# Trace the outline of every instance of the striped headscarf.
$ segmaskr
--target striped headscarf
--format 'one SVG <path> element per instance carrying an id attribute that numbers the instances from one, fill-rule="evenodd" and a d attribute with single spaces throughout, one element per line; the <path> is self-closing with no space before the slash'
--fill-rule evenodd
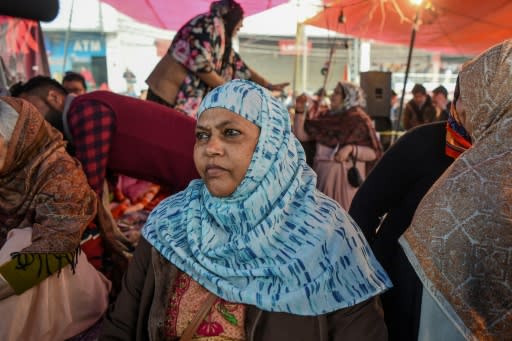
<path id="1" fill-rule="evenodd" d="M 235 80 L 215 89 L 206 96 L 199 110 L 199 115 L 209 108 L 222 107 L 239 115 L 260 127 L 260 136 L 245 177 L 235 191 L 228 197 L 212 197 L 202 180 L 194 180 L 187 189 L 163 201 L 151 214 L 143 231 L 144 237 L 167 259 L 207 289 L 228 301 L 254 305 L 266 311 L 286 312 L 301 315 L 318 315 L 354 305 L 382 292 L 391 286 L 389 279 L 373 255 L 360 230 L 344 210 L 334 201 L 316 190 L 316 176 L 306 163 L 303 150 L 291 132 L 289 115 L 285 107 L 272 97 L 268 91 L 249 81 Z"/>
<path id="2" fill-rule="evenodd" d="M 366 101 L 365 94 L 361 87 L 355 84 L 349 82 L 343 81 L 338 83 L 336 87 L 343 91 L 343 111 L 346 111 L 354 107 L 362 107 L 362 108 L 366 107 Z"/>

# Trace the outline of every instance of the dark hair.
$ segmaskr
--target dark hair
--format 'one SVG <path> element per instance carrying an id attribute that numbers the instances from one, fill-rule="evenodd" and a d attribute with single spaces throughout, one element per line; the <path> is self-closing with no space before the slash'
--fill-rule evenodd
<path id="1" fill-rule="evenodd" d="M 398 95 L 392 88 L 391 93 L 391 97 L 393 97 L 398 96 Z"/>
<path id="2" fill-rule="evenodd" d="M 237 25 L 243 18 L 244 13 L 242 8 L 240 4 L 233 0 L 222 0 L 211 3 L 210 8 L 210 12 L 222 17 L 224 24 L 225 50 L 222 58 L 222 62 L 223 66 L 228 65 L 230 61 L 230 57 L 232 52 L 232 37 L 235 29 Z"/>
<path id="3" fill-rule="evenodd" d="M 26 83 L 19 82 L 11 86 L 9 90 L 12 97 L 18 97 L 24 93 L 28 93 L 35 94 L 39 96 L 46 96 L 49 89 L 56 90 L 64 95 L 68 94 L 67 90 L 57 81 L 55 79 L 45 76 L 35 76 L 27 81 Z"/>
<path id="4" fill-rule="evenodd" d="M 443 86 L 442 85 L 437 87 L 432 91 L 432 93 L 437 95 L 438 94 L 443 94 L 446 98 L 448 97 L 448 93 L 447 89 Z"/>
<path id="5" fill-rule="evenodd" d="M 346 98 L 346 94 L 345 89 L 342 82 L 338 82 L 335 88 L 335 91 L 338 87 L 340 89 L 343 100 L 344 99 Z"/>
<path id="6" fill-rule="evenodd" d="M 412 93 L 415 94 L 420 93 L 424 95 L 426 95 L 427 94 L 426 89 L 422 84 L 415 84 L 413 88 L 412 89 Z"/>
<path id="7" fill-rule="evenodd" d="M 222 15 L 223 21 L 224 21 L 226 38 L 230 40 L 234 32 L 233 32 L 236 26 L 243 18 L 244 13 L 241 5 L 234 1 L 227 0 L 229 10 L 226 14 Z"/>
<path id="8" fill-rule="evenodd" d="M 77 81 L 81 82 L 85 90 L 87 90 L 87 87 L 85 79 L 82 75 L 76 72 L 70 71 L 66 71 L 65 75 L 63 78 L 62 83 L 67 82 Z"/>
<path id="9" fill-rule="evenodd" d="M 454 94 L 453 103 L 456 103 L 460 96 L 460 90 L 459 77 L 461 76 L 458 76 L 456 80 L 456 86 L 455 84 Z"/>

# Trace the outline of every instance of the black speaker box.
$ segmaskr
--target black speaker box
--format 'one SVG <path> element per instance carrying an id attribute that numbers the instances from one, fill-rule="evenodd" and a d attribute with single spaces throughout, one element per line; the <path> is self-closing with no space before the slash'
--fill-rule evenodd
<path id="1" fill-rule="evenodd" d="M 390 102 L 391 98 L 391 72 L 371 71 L 360 73 L 360 85 L 366 95 L 367 106 L 366 109 L 367 113 L 373 118 L 378 117 L 384 117 L 389 118 L 391 106 Z"/>

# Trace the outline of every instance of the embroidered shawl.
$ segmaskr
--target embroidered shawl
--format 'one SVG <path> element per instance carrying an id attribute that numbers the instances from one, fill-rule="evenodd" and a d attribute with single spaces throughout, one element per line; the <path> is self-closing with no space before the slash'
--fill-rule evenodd
<path id="1" fill-rule="evenodd" d="M 16 228 L 32 227 L 32 244 L 21 252 L 25 253 L 74 253 L 80 245 L 81 233 L 96 213 L 96 196 L 90 188 L 78 162 L 65 153 L 65 144 L 60 133 L 49 125 L 31 104 L 21 99 L 0 96 L 0 115 L 6 110 L 15 110 L 19 115 L 11 138 L 9 142 L 4 166 L 0 170 L 0 248 L 4 244 L 9 230 Z"/>
<path id="2" fill-rule="evenodd" d="M 467 339 L 471 338 L 501 340 L 509 339 L 512 334 L 512 93 L 512 39 L 491 48 L 463 66 L 460 76 L 460 93 L 466 112 L 467 121 L 473 128 L 471 135 L 473 145 L 456 160 L 433 186 L 419 205 L 410 227 L 401 239 L 404 250 L 426 288 Z"/>

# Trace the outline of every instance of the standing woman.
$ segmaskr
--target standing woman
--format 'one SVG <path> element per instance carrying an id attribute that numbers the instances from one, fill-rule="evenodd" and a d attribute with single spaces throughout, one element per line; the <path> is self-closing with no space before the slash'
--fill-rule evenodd
<path id="1" fill-rule="evenodd" d="M 389 279 L 371 252 L 361 232 L 344 210 L 334 201 L 316 190 L 316 176 L 306 163 L 303 150 L 291 132 L 288 110 L 263 88 L 251 82 L 235 80 L 215 89 L 207 95 L 199 110 L 194 158 L 201 179 L 192 181 L 187 189 L 162 201 L 151 214 L 144 229 L 143 236 L 124 280 L 124 287 L 112 311 L 106 317 L 102 339 L 173 340 L 190 340 L 194 335 L 212 340 L 386 340 L 387 335 L 377 295 L 391 286 Z"/>
<path id="2" fill-rule="evenodd" d="M 363 91 L 360 87 L 348 82 L 339 82 L 330 97 L 331 107 L 326 113 L 308 112 L 308 119 L 304 116 L 306 100 L 305 96 L 300 96 L 296 101 L 296 105 L 294 125 L 294 132 L 298 139 L 303 142 L 316 141 L 316 150 L 313 167 L 318 176 L 318 189 L 338 202 L 347 211 L 358 187 L 350 184 L 347 175 L 348 169 L 355 164 L 363 181 L 367 174 L 382 154 L 382 148 L 370 118 L 362 108 L 367 105 Z"/>
<path id="3" fill-rule="evenodd" d="M 196 16 L 179 29 L 167 53 L 156 66 L 146 81 L 149 86 L 147 99 L 158 103 L 176 108 L 191 116 L 195 116 L 200 103 L 206 93 L 210 90 L 234 78 L 250 79 L 272 90 L 281 90 L 289 83 L 272 84 L 246 65 L 240 57 L 232 48 L 232 40 L 242 26 L 243 22 L 243 8 L 233 0 L 220 0 L 212 2 L 209 12 Z"/>

